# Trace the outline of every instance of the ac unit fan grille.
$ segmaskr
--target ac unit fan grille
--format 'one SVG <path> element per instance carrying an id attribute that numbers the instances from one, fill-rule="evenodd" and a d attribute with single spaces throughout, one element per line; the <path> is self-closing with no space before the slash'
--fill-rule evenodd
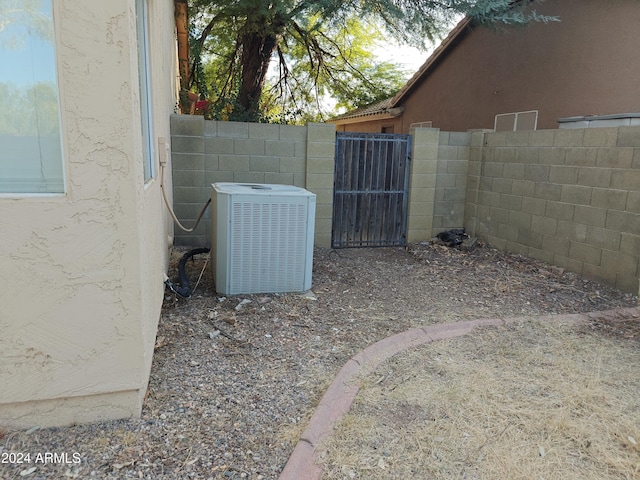
<path id="1" fill-rule="evenodd" d="M 247 292 L 290 291 L 302 290 L 304 285 L 306 255 L 307 221 L 307 208 L 305 204 L 283 203 L 262 203 L 243 201 L 234 201 L 231 207 L 232 212 L 230 254 L 230 292 Z"/>

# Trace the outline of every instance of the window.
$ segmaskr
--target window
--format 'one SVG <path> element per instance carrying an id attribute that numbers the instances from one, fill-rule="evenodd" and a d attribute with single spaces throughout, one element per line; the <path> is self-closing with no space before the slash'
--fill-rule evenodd
<path id="1" fill-rule="evenodd" d="M 148 39 L 147 16 L 147 4 L 146 0 L 136 0 L 136 23 L 138 43 L 137 47 L 138 55 L 139 82 L 140 98 L 140 106 L 143 149 L 144 179 L 147 181 L 153 178 L 154 172 L 152 132 L 150 92 L 148 69 Z"/>
<path id="2" fill-rule="evenodd" d="M 0 1 L 0 54 L 0 144 L 0 193 L 64 193 L 64 179 L 59 116 L 59 106 L 53 17 L 51 0 L 37 0 L 26 2 Z"/>

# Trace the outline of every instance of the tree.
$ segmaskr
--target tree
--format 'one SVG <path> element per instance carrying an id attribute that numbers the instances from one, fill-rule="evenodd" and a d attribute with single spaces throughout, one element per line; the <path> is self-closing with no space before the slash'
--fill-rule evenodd
<path id="1" fill-rule="evenodd" d="M 189 28 L 188 11 L 188 0 L 174 0 L 174 15 L 176 28 L 177 42 L 178 64 L 180 79 L 180 92 L 181 100 L 180 104 L 182 112 L 185 113 L 189 110 L 188 98 L 183 98 L 189 89 L 189 49 L 188 32 Z"/>
<path id="2" fill-rule="evenodd" d="M 209 48 L 226 77 L 220 93 L 235 97 L 229 118 L 251 120 L 259 117 L 261 100 L 264 96 L 270 66 L 274 57 L 280 71 L 275 87 L 280 89 L 281 95 L 289 92 L 292 79 L 314 88 L 323 82 L 327 88 L 345 88 L 346 97 L 350 94 L 344 78 L 357 78 L 364 84 L 371 83 L 367 75 L 386 73 L 370 63 L 359 61 L 352 48 L 355 40 L 362 37 L 349 32 L 349 28 L 379 28 L 398 41 L 417 46 L 424 46 L 451 25 L 452 19 L 466 14 L 475 25 L 523 25 L 533 21 L 547 21 L 552 19 L 537 14 L 528 1 L 499 0 L 218 0 L 192 0 L 193 19 L 192 50 L 198 56 Z M 305 57 L 307 78 L 301 78 L 301 71 L 291 59 Z M 195 82 L 198 76 L 196 61 L 194 72 Z M 216 37 L 215 45 L 209 41 Z"/>
<path id="3" fill-rule="evenodd" d="M 279 45 L 270 65 L 271 70 L 265 82 L 257 112 L 251 112 L 239 105 L 238 98 L 240 87 L 240 59 L 236 44 L 236 36 L 230 33 L 232 26 L 212 32 L 203 48 L 208 56 L 201 68 L 195 61 L 193 80 L 198 90 L 207 96 L 213 105 L 212 116 L 220 119 L 277 121 L 286 123 L 324 120 L 324 113 L 337 107 L 356 108 L 393 95 L 402 87 L 410 74 L 397 65 L 389 62 L 379 62 L 375 57 L 376 42 L 385 38 L 376 25 L 365 25 L 360 19 L 350 19 L 345 25 L 325 29 L 322 36 L 317 39 L 318 45 L 325 53 L 321 59 L 309 58 L 309 51 L 302 42 L 288 41 Z M 197 42 L 193 41 L 192 58 L 198 58 Z"/>
<path id="4" fill-rule="evenodd" d="M 22 37 L 25 33 L 27 24 L 29 27 L 28 31 L 30 35 L 35 35 L 44 40 L 51 41 L 53 37 L 53 25 L 49 17 L 42 12 L 42 2 L 39 0 L 0 0 L 0 35 L 0 47 L 5 48 L 18 49 L 23 47 L 24 43 Z"/>

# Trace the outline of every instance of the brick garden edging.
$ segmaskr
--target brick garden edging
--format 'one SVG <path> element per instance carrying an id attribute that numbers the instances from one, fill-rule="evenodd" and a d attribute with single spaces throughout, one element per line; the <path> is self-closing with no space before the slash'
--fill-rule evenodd
<path id="1" fill-rule="evenodd" d="M 338 421 L 348 412 L 360 388 L 357 378 L 367 375 L 389 358 L 404 350 L 441 340 L 459 337 L 468 334 L 477 327 L 500 326 L 533 318 L 544 321 L 560 321 L 572 323 L 586 322 L 592 319 L 602 319 L 612 321 L 620 321 L 640 317 L 640 307 L 627 308 L 580 314 L 553 315 L 538 317 L 518 317 L 499 319 L 475 320 L 434 325 L 412 329 L 386 338 L 368 347 L 350 359 L 342 368 L 324 394 L 278 480 L 320 480 L 322 471 L 316 460 L 316 447 L 329 437 Z"/>

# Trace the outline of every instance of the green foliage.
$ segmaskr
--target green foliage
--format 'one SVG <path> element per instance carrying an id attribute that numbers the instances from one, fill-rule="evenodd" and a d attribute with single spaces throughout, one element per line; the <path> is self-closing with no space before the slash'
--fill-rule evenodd
<path id="1" fill-rule="evenodd" d="M 456 19 L 465 14 L 477 25 L 524 25 L 532 21 L 549 21 L 554 19 L 538 15 L 529 1 L 497 0 L 282 0 L 192 0 L 191 5 L 191 36 L 193 57 L 192 76 L 200 94 L 209 99 L 211 106 L 209 114 L 217 118 L 261 120 L 275 118 L 288 121 L 320 120 L 330 110 L 325 99 L 332 97 L 336 106 L 351 108 L 359 107 L 393 95 L 405 82 L 408 76 L 396 64 L 378 62 L 371 51 L 389 37 L 402 43 L 424 48 L 448 30 Z"/>
<path id="2" fill-rule="evenodd" d="M 21 49 L 24 45 L 23 37 L 28 26 L 29 35 L 36 35 L 44 40 L 49 41 L 53 39 L 53 25 L 50 18 L 41 11 L 42 4 L 42 0 L 0 0 L 0 34 L 4 33 L 0 38 L 0 47 L 8 49 Z"/>
<path id="3" fill-rule="evenodd" d="M 0 83 L 0 134 L 19 136 L 57 135 L 59 131 L 58 104 L 55 84 L 41 82 L 21 88 L 16 87 L 10 83 Z"/>

